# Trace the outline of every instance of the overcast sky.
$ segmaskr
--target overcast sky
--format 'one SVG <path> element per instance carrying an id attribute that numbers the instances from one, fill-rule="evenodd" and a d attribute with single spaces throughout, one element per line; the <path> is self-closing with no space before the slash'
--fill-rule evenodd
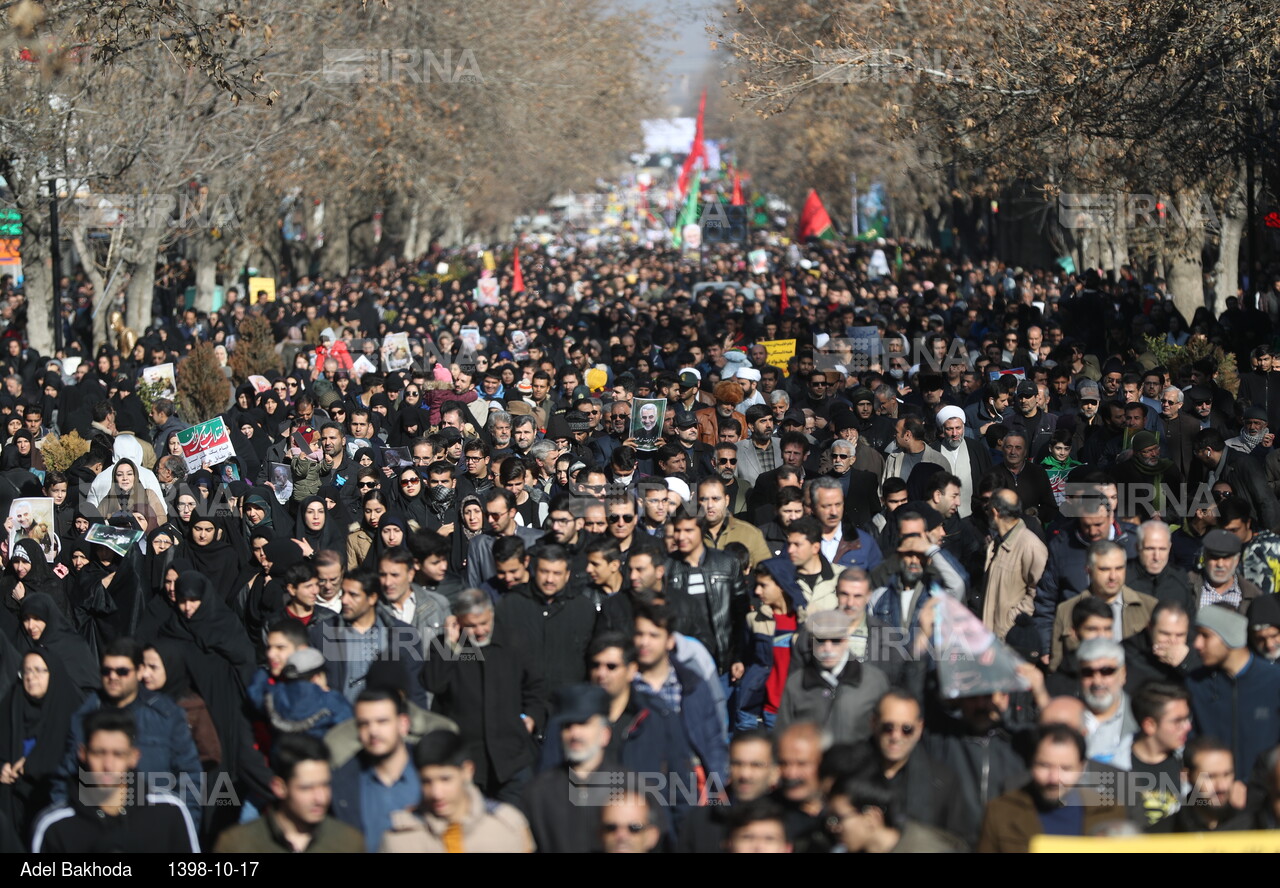
<path id="1" fill-rule="evenodd" d="M 662 47 L 660 81 L 654 86 L 667 89 L 668 104 L 679 104 L 683 114 L 691 115 L 696 112 L 697 97 L 702 86 L 714 87 L 719 78 L 707 76 L 714 53 L 709 46 L 710 38 L 706 33 L 705 28 L 717 5 L 713 0 L 685 0 L 679 4 L 672 0 L 617 0 L 624 8 L 646 10 L 654 22 L 664 25 L 677 32 L 677 38 Z M 712 81 L 703 84 L 702 78 Z"/>

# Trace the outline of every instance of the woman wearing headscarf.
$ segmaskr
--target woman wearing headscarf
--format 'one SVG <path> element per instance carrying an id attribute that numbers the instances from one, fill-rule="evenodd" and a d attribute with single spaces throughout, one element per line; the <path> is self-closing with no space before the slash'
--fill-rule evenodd
<path id="1" fill-rule="evenodd" d="M 215 589 L 225 602 L 236 594 L 242 584 L 241 577 L 247 563 L 240 559 L 223 522 L 198 507 L 191 520 L 185 556 L 197 571 L 209 579 Z"/>
<path id="2" fill-rule="evenodd" d="M 32 594 L 41 593 L 49 595 L 64 616 L 70 616 L 72 608 L 63 580 L 52 572 L 39 543 L 31 539 L 25 538 L 16 541 L 7 566 L 0 580 L 0 597 L 9 611 L 16 614 L 23 600 Z"/>
<path id="3" fill-rule="evenodd" d="M 61 765 L 72 718 L 84 696 L 84 691 L 73 683 L 63 663 L 45 650 L 30 650 L 21 658 L 21 682 L 12 687 L 0 703 L 0 717 L 7 719 L 0 731 L 0 809 L 6 813 L 21 835 L 27 835 L 34 816 L 50 803 L 51 778 Z"/>
<path id="4" fill-rule="evenodd" d="M 207 771 L 215 769 L 222 759 L 221 745 L 216 729 L 204 700 L 192 689 L 185 645 L 171 638 L 161 638 L 145 646 L 143 653 L 143 664 L 139 671 L 140 682 L 148 689 L 165 695 L 182 708 L 203 767 Z"/>
<path id="5" fill-rule="evenodd" d="M 393 509 L 402 514 L 417 527 L 428 526 L 431 516 L 428 498 L 428 475 L 417 466 L 407 466 L 399 470 L 398 477 L 387 484 L 385 489 L 390 489 L 389 501 Z"/>
<path id="6" fill-rule="evenodd" d="M 21 632 L 17 646 L 23 651 L 35 650 L 46 653 L 62 665 L 74 686 L 87 693 L 99 686 L 98 664 L 86 642 L 74 631 L 69 622 L 57 609 L 50 597 L 41 593 L 35 593 L 24 599 L 21 614 Z"/>
<path id="7" fill-rule="evenodd" d="M 287 595 L 279 579 L 288 568 L 304 559 L 303 551 L 293 539 L 279 538 L 270 541 L 263 548 L 260 562 L 266 575 L 248 595 L 244 610 L 244 623 L 250 640 L 257 652 L 259 661 L 265 660 L 267 628 L 283 614 Z"/>
<path id="8" fill-rule="evenodd" d="M 344 538 L 350 526 L 356 519 L 347 507 L 337 487 L 331 484 L 321 485 L 316 494 L 323 499 L 330 518 L 338 528 L 342 529 Z"/>
<path id="9" fill-rule="evenodd" d="M 326 507 L 324 499 L 319 496 L 306 498 L 300 503 L 296 520 L 293 538 L 303 544 L 303 551 L 306 556 L 313 557 L 315 553 L 323 549 L 329 549 L 341 552 L 345 549 L 346 537 L 346 529 L 333 519 Z"/>
<path id="10" fill-rule="evenodd" d="M 376 573 L 382 556 L 388 551 L 397 547 L 407 545 L 407 540 L 411 531 L 409 523 L 403 516 L 396 513 L 387 513 L 380 520 L 374 541 L 363 563 L 363 567 Z"/>
<path id="11" fill-rule="evenodd" d="M 158 516 L 166 514 L 163 503 L 155 492 L 147 488 L 140 482 L 137 466 L 132 460 L 120 458 L 111 469 L 112 482 L 108 492 L 100 501 L 99 508 L 103 515 L 110 515 L 121 510 L 130 513 L 143 511 L 143 507 L 149 507 L 151 514 Z"/>
<path id="12" fill-rule="evenodd" d="M 459 517 L 458 524 L 450 538 L 452 549 L 450 567 L 452 571 L 460 573 L 465 571 L 470 541 L 483 532 L 485 519 L 482 504 L 478 496 L 472 494 L 464 497 L 459 504 L 458 513 Z"/>
<path id="13" fill-rule="evenodd" d="M 179 575 L 175 583 L 175 612 L 161 632 L 161 640 L 171 639 L 183 646 L 193 690 L 203 698 L 219 738 L 222 756 L 216 773 L 226 772 L 241 786 L 246 785 L 257 797 L 270 797 L 271 776 L 260 755 L 253 750 L 249 723 L 245 713 L 245 689 L 255 667 L 255 655 L 244 626 L 225 604 L 223 597 L 204 574 L 188 571 Z M 217 820 L 219 815 L 235 816 L 236 811 L 214 808 L 211 815 Z M 208 831 L 227 824 L 215 822 L 203 824 Z"/>
<path id="14" fill-rule="evenodd" d="M 361 502 L 361 517 L 359 522 L 351 525 L 347 540 L 347 571 L 354 571 L 365 561 L 377 535 L 377 529 L 382 517 L 390 510 L 386 495 L 375 489 L 364 493 Z"/>
<path id="15" fill-rule="evenodd" d="M 405 404 L 396 412 L 394 420 L 390 425 L 390 430 L 388 438 L 388 445 L 392 447 L 407 447 L 417 438 L 425 434 L 427 430 L 427 413 L 418 406 Z"/>
<path id="16" fill-rule="evenodd" d="M 6 470 L 17 469 L 42 472 L 46 469 L 40 449 L 35 447 L 32 435 L 24 427 L 14 433 L 11 443 L 5 445 L 0 455 L 0 469 Z"/>

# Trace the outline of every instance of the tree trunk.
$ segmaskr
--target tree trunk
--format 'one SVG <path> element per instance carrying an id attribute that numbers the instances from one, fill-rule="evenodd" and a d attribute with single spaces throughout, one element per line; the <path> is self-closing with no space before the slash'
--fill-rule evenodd
<path id="1" fill-rule="evenodd" d="M 1181 234 L 1175 243 L 1169 245 L 1165 251 L 1166 281 L 1176 307 L 1189 322 L 1198 309 L 1205 306 L 1203 267 L 1203 227 L 1196 238 L 1194 231 L 1187 231 Z"/>
<path id="2" fill-rule="evenodd" d="M 420 225 L 420 217 L 421 209 L 419 201 L 413 200 L 408 205 L 406 214 L 408 218 L 402 253 L 402 259 L 407 262 L 413 262 L 420 254 L 418 250 L 418 241 Z"/>
<path id="3" fill-rule="evenodd" d="M 1215 317 L 1225 309 L 1225 299 L 1238 293 L 1240 278 L 1240 255 L 1246 222 L 1246 210 L 1243 187 L 1244 176 L 1240 176 L 1237 182 L 1237 186 L 1227 199 L 1220 215 L 1219 252 L 1214 269 L 1213 292 L 1213 304 L 1209 307 Z"/>
<path id="4" fill-rule="evenodd" d="M 52 323 L 54 299 L 54 283 L 50 259 L 43 240 L 27 236 L 27 228 L 24 224 L 21 251 L 24 279 L 23 288 L 27 303 L 27 330 L 30 347 L 42 355 L 54 355 L 54 333 Z"/>
<path id="5" fill-rule="evenodd" d="M 213 302 L 217 281 L 217 259 L 220 251 L 221 243 L 214 240 L 208 231 L 202 230 L 195 233 L 195 285 L 196 289 L 194 307 L 199 312 L 210 312 L 213 308 Z"/>
<path id="6" fill-rule="evenodd" d="M 325 245 L 319 256 L 320 274 L 327 278 L 345 277 L 350 267 L 351 246 L 348 225 L 349 212 L 344 202 L 326 200 L 324 221 Z"/>
<path id="7" fill-rule="evenodd" d="M 158 228 L 142 228 L 138 238 L 132 245 L 135 252 L 132 263 L 133 269 L 126 291 L 126 324 L 141 338 L 148 327 L 152 325 L 156 260 L 162 231 Z"/>

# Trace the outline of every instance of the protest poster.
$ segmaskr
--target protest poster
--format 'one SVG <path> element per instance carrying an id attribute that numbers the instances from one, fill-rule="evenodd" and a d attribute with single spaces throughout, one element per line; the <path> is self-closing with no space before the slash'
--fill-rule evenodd
<path id="1" fill-rule="evenodd" d="M 276 298 L 276 282 L 274 278 L 260 277 L 250 277 L 248 285 L 249 299 L 249 304 L 253 305 L 259 302 L 273 302 Z"/>
<path id="2" fill-rule="evenodd" d="M 483 307 L 497 307 L 500 303 L 500 285 L 497 277 L 487 276 L 492 273 L 487 272 L 479 281 L 476 289 L 477 303 Z"/>
<path id="3" fill-rule="evenodd" d="M 176 396 L 176 381 L 174 365 L 171 361 L 163 364 L 142 368 L 142 378 L 145 383 L 160 386 L 159 391 L 155 394 L 155 398 L 162 398 L 173 400 Z"/>
<path id="4" fill-rule="evenodd" d="M 1012 375 L 1020 381 L 1026 379 L 1025 370 L 1021 367 L 988 371 L 989 381 L 995 381 L 1004 375 Z"/>
<path id="5" fill-rule="evenodd" d="M 385 369 L 389 372 L 396 372 L 410 369 L 413 361 L 407 332 L 390 333 L 384 338 L 381 349 L 382 359 Z"/>
<path id="6" fill-rule="evenodd" d="M 638 398 L 633 400 L 630 437 L 634 439 L 636 451 L 655 451 L 658 447 L 657 440 L 662 437 L 666 403 L 666 399 L 644 399 Z"/>
<path id="7" fill-rule="evenodd" d="M 272 387 L 270 381 L 263 376 L 257 374 L 248 376 L 247 381 L 252 384 L 256 393 L 261 394 L 265 392 L 270 391 Z"/>
<path id="8" fill-rule="evenodd" d="M 935 606 L 933 647 L 941 696 L 951 700 L 994 693 L 1028 689 L 1029 683 L 1018 674 L 1018 665 L 1025 661 L 1001 641 L 963 604 L 947 595 L 939 595 L 934 598 Z"/>
<path id="9" fill-rule="evenodd" d="M 403 447 L 385 448 L 383 452 L 384 465 L 393 469 L 414 465 L 410 454 L 409 447 Z"/>
<path id="10" fill-rule="evenodd" d="M 769 264 L 767 251 L 763 249 L 757 249 L 748 253 L 748 259 L 750 263 L 750 269 L 753 274 L 763 274 L 767 273 Z"/>
<path id="11" fill-rule="evenodd" d="M 61 544 L 56 532 L 53 499 L 43 497 L 24 497 L 13 500 L 9 512 L 9 550 L 12 554 L 16 542 L 23 539 L 29 539 L 36 543 L 48 562 L 54 562 L 60 554 Z"/>
<path id="12" fill-rule="evenodd" d="M 767 364 L 779 368 L 785 376 L 789 374 L 788 362 L 796 355 L 797 343 L 796 339 L 763 341 L 758 344 L 766 348 L 767 355 L 766 360 Z"/>
<path id="13" fill-rule="evenodd" d="M 126 554 L 144 535 L 141 530 L 130 529 L 101 524 L 92 524 L 86 534 L 85 540 L 90 543 L 101 545 L 122 556 Z"/>
<path id="14" fill-rule="evenodd" d="M 377 367 L 366 355 L 362 354 L 353 361 L 351 371 L 351 375 L 354 381 L 358 383 L 365 374 L 377 372 Z"/>
<path id="15" fill-rule="evenodd" d="M 236 455 L 222 416 L 193 426 L 176 433 L 189 473 L 200 471 L 204 464 L 217 465 Z"/>
<path id="16" fill-rule="evenodd" d="M 270 462 L 269 480 L 278 502 L 283 505 L 289 501 L 294 489 L 291 466 L 285 463 Z"/>

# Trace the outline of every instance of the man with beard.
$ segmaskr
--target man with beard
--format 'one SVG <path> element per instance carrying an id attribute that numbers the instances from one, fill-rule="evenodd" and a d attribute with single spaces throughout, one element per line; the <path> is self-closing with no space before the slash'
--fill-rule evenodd
<path id="1" fill-rule="evenodd" d="M 878 700 L 889 688 L 888 678 L 877 666 L 860 662 L 849 653 L 850 618 L 843 610 L 827 610 L 811 614 L 806 622 L 812 642 L 813 660 L 800 671 L 788 677 L 777 714 L 776 728 L 783 731 L 791 724 L 808 721 L 820 724 L 831 734 L 834 743 L 858 743 L 869 738 L 871 714 Z"/>
<path id="2" fill-rule="evenodd" d="M 1268 428 L 1266 411 L 1259 407 L 1249 407 L 1244 412 L 1240 434 L 1226 441 L 1226 446 L 1243 454 L 1248 455 L 1265 464 L 1266 457 L 1273 451 L 1275 436 Z"/>
<path id="3" fill-rule="evenodd" d="M 875 413 L 875 397 L 871 391 L 865 388 L 859 388 L 852 393 L 851 400 L 858 425 L 860 436 L 868 445 L 882 454 L 894 439 L 895 428 L 893 418 Z"/>
<path id="4" fill-rule="evenodd" d="M 1142 430 L 1133 435 L 1131 442 L 1132 458 L 1117 464 L 1111 473 L 1120 491 L 1120 500 L 1126 509 L 1121 516 L 1135 516 L 1143 521 L 1154 519 L 1172 520 L 1169 500 L 1171 496 L 1178 501 L 1184 500 L 1184 478 L 1171 460 L 1161 456 L 1161 446 L 1155 434 Z"/>
<path id="5" fill-rule="evenodd" d="M 672 471 L 662 471 L 663 453 L 677 450 L 685 459 L 685 468 L 681 471 L 695 482 L 713 473 L 712 463 L 714 447 L 699 440 L 699 427 L 697 417 L 690 411 L 677 410 L 674 421 L 677 440 L 670 442 L 655 455 L 661 474 L 672 474 Z"/>
<path id="6" fill-rule="evenodd" d="M 383 834 L 390 829 L 392 812 L 414 807 L 421 798 L 421 791 L 406 741 L 409 733 L 409 720 L 406 701 L 394 692 L 383 689 L 366 689 L 360 693 L 355 706 L 355 718 L 362 752 L 333 774 L 333 808 L 336 819 L 362 831 L 368 852 L 376 851 L 381 844 Z"/>
<path id="7" fill-rule="evenodd" d="M 936 419 L 940 434 L 939 441 L 930 447 L 944 458 L 948 466 L 947 471 L 959 480 L 961 493 L 958 515 L 962 520 L 971 514 L 971 504 L 977 483 L 991 468 L 990 452 L 983 442 L 966 436 L 966 416 L 960 408 L 947 404 L 938 411 Z"/>
<path id="8" fill-rule="evenodd" d="M 747 409 L 746 420 L 749 432 L 749 440 L 737 442 L 738 464 L 738 476 L 747 487 L 754 487 L 760 474 L 774 471 L 781 463 L 780 442 L 773 437 L 774 427 L 774 417 L 766 405 L 755 405 Z"/>
<path id="9" fill-rule="evenodd" d="M 500 635 L 495 636 L 494 606 L 488 594 L 478 589 L 465 589 L 453 602 L 446 632 L 452 656 L 430 656 L 422 669 L 421 683 L 434 697 L 433 710 L 456 721 L 461 738 L 475 751 L 476 783 L 486 797 L 511 802 L 519 799 L 531 776 L 536 754 L 533 732 L 546 723 L 545 684 L 527 665 L 529 659 L 519 646 L 520 638 L 514 629 L 503 628 Z"/>
<path id="10" fill-rule="evenodd" d="M 886 584 L 873 592 L 870 613 L 888 625 L 904 630 L 908 639 L 914 639 L 920 628 L 920 615 L 930 598 L 944 594 L 963 602 L 965 593 L 964 581 L 938 545 L 931 542 L 924 532 L 926 522 L 922 515 L 903 506 L 894 514 L 899 528 L 898 565 Z"/>
<path id="11" fill-rule="evenodd" d="M 1231 748 L 1213 737 L 1203 736 L 1190 742 L 1183 753 L 1183 764 L 1187 781 L 1191 787 L 1190 795 L 1176 812 L 1148 827 L 1148 832 L 1154 834 L 1170 834 L 1249 830 L 1251 826 L 1250 818 L 1231 803 L 1235 787 L 1237 769 Z"/>
<path id="12" fill-rule="evenodd" d="M 533 409 L 523 402 L 517 402 L 509 405 L 513 414 L 512 427 L 512 451 L 514 455 L 524 456 L 537 438 L 537 427 L 533 416 L 528 414 L 514 415 L 517 407 L 523 405 L 525 409 Z"/>
<path id="13" fill-rule="evenodd" d="M 741 481 L 738 473 L 739 460 L 738 451 L 738 444 L 725 442 L 714 446 L 713 474 L 699 482 L 717 479 L 723 484 L 728 498 L 728 511 L 734 514 L 745 512 L 752 487 Z"/>
<path id="14" fill-rule="evenodd" d="M 1201 570 L 1189 572 L 1189 580 L 1193 592 L 1198 598 L 1197 609 L 1216 604 L 1227 605 L 1243 615 L 1253 601 L 1261 597 L 1262 593 L 1256 584 L 1240 573 L 1243 545 L 1238 536 L 1220 528 L 1214 528 L 1206 533 L 1202 541 Z"/>
<path id="15" fill-rule="evenodd" d="M 1030 765 L 1031 779 L 1027 784 L 996 799 L 988 805 L 976 851 L 983 853 L 1027 853 L 1034 836 L 1043 835 L 1092 836 L 1107 823 L 1125 819 L 1125 810 L 1100 798 L 1097 793 L 1078 787 L 1086 765 L 1086 740 L 1073 728 L 1058 723 L 1039 728 Z"/>
<path id="16" fill-rule="evenodd" d="M 796 469 L 800 474 L 801 483 L 806 479 L 805 464 L 809 450 L 809 444 L 805 435 L 795 432 L 784 432 L 778 442 L 781 464 L 773 470 L 761 473 L 757 478 L 748 499 L 748 510 L 754 517 L 753 523 L 759 525 L 765 522 L 772 516 L 777 499 L 779 488 L 779 473 L 782 468 L 789 467 Z"/>
<path id="17" fill-rule="evenodd" d="M 1106 638 L 1093 638 L 1082 643 L 1077 653 L 1077 659 L 1080 665 L 1080 697 L 1086 708 L 1084 715 L 1087 743 L 1087 758 L 1125 769 L 1128 764 L 1132 740 L 1138 726 L 1131 713 L 1128 696 L 1123 690 L 1126 678 L 1124 649 L 1117 642 Z"/>
<path id="18" fill-rule="evenodd" d="M 608 798 L 611 787 L 625 776 L 606 756 L 612 734 L 609 725 L 610 698 L 604 688 L 586 684 L 574 684 L 564 688 L 557 694 L 553 717 L 547 727 L 547 734 L 558 733 L 564 761 L 538 774 L 528 786 L 522 805 L 540 853 L 588 853 L 602 850 L 598 826 L 600 805 Z"/>
<path id="19" fill-rule="evenodd" d="M 1103 419 L 1100 415 L 1100 389 L 1096 383 L 1087 380 L 1079 383 L 1076 390 L 1077 410 L 1059 416 L 1057 428 L 1071 431 L 1072 454 L 1082 454 L 1096 437 L 1110 438 L 1110 434 L 1104 430 Z M 1099 443 L 1099 447 L 1103 446 L 1104 442 Z"/>
<path id="20" fill-rule="evenodd" d="M 1250 647 L 1257 656 L 1274 663 L 1280 659 L 1280 596 L 1268 595 L 1255 600 L 1250 606 L 1248 613 Z"/>

